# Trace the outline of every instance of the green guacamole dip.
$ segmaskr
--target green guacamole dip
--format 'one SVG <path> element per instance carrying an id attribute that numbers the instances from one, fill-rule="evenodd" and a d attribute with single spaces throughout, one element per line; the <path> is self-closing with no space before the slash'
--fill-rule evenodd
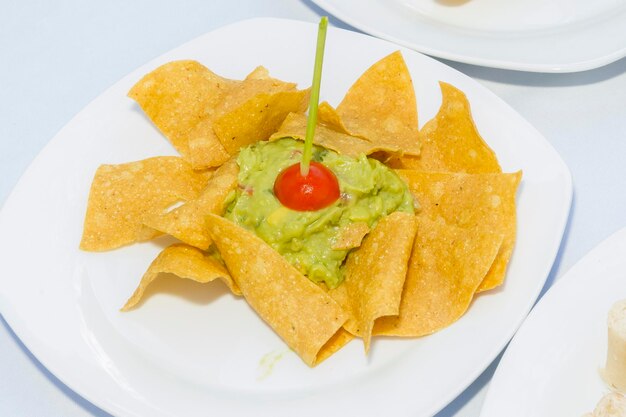
<path id="1" fill-rule="evenodd" d="M 240 169 L 238 189 L 228 197 L 225 217 L 245 228 L 252 231 L 285 257 L 288 261 L 314 282 L 323 282 L 330 288 L 336 288 L 343 280 L 342 265 L 349 251 L 330 249 L 341 227 L 356 222 L 365 222 L 373 229 L 379 218 L 396 211 L 414 212 L 414 200 L 405 183 L 390 169 L 378 161 L 364 156 L 355 159 L 318 146 L 313 147 L 312 160 L 322 163 L 334 172 L 339 182 L 341 198 L 331 205 L 318 211 L 297 211 L 284 207 L 274 195 L 273 188 L 276 177 L 284 168 L 300 162 L 304 143 L 290 138 L 269 142 L 259 142 L 241 150 L 237 160 Z"/>

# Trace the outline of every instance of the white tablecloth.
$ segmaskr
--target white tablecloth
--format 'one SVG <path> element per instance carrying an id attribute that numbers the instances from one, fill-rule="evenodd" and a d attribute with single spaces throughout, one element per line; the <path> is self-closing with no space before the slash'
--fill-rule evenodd
<path id="1" fill-rule="evenodd" d="M 81 1 L 77 0 L 4 0 L 0 6 L 0 204 L 4 203 L 17 181 L 40 150 L 74 115 L 109 86 L 140 65 L 182 43 L 222 25 L 252 17 L 281 17 L 316 22 L 324 12 L 309 1 L 287 0 L 190 0 L 186 1 L 138 0 Z M 448 62 L 452 66 L 474 78 L 501 97 L 537 128 L 557 150 L 571 169 L 575 190 L 572 210 L 560 252 L 548 281 L 547 288 L 592 248 L 626 224 L 626 58 L 594 71 L 570 74 L 540 74 L 490 69 Z M 4 320 L 0 319 L 0 416 L 100 417 L 109 415 L 74 393 L 43 367 L 22 344 Z M 459 397 L 437 416 L 478 417 L 497 360 Z M 331 25 L 350 28 L 336 19 L 331 18 Z"/>

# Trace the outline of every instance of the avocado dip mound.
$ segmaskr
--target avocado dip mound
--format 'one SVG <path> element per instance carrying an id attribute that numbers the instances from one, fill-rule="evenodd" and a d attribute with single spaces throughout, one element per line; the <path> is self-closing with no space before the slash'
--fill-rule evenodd
<path id="1" fill-rule="evenodd" d="M 343 280 L 342 265 L 350 249 L 332 249 L 334 243 L 343 228 L 353 223 L 365 223 L 372 229 L 380 218 L 396 211 L 414 213 L 414 199 L 405 182 L 393 171 L 380 162 L 362 155 L 357 158 L 352 158 L 318 146 L 313 147 L 312 161 L 321 163 L 334 172 L 339 182 L 341 197 L 328 207 L 315 211 L 296 211 L 283 206 L 274 195 L 273 188 L 276 177 L 283 169 L 301 161 L 303 143 L 290 137 L 270 142 L 263 141 L 242 149 L 236 160 L 240 168 L 237 189 L 229 195 L 224 217 L 252 231 L 276 250 L 312 281 L 319 283 L 323 282 L 330 288 L 336 288 Z"/>

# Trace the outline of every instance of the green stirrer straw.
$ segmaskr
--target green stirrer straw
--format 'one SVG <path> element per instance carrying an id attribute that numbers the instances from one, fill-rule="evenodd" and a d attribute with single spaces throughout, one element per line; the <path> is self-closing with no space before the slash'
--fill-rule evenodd
<path id="1" fill-rule="evenodd" d="M 318 31 L 317 43 L 315 59 L 314 70 L 309 107 L 304 148 L 300 169 L 301 175 L 305 177 L 308 175 L 309 171 L 310 160 L 312 155 L 312 148 L 317 118 L 322 67 L 328 21 L 327 17 L 323 16 L 320 21 Z"/>

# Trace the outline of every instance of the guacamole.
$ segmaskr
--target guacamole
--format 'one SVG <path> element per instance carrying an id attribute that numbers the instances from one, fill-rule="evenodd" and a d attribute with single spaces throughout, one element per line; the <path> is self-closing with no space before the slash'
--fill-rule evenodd
<path id="1" fill-rule="evenodd" d="M 323 164 L 334 172 L 338 180 L 341 194 L 340 198 L 328 207 L 315 211 L 295 211 L 283 206 L 274 195 L 273 190 L 275 179 L 282 170 L 301 161 L 303 143 L 292 138 L 285 138 L 271 142 L 260 142 L 242 149 L 237 159 L 240 169 L 237 189 L 228 198 L 224 216 L 239 225 L 252 231 L 285 257 L 288 261 L 314 282 L 323 282 L 330 288 L 336 288 L 343 280 L 342 265 L 350 250 L 335 250 L 331 248 L 341 229 L 351 223 L 366 222 L 372 229 L 380 218 L 395 211 L 414 212 L 414 200 L 405 183 L 390 169 L 378 161 L 364 156 L 352 158 L 318 146 L 313 147 L 312 160 Z"/>

